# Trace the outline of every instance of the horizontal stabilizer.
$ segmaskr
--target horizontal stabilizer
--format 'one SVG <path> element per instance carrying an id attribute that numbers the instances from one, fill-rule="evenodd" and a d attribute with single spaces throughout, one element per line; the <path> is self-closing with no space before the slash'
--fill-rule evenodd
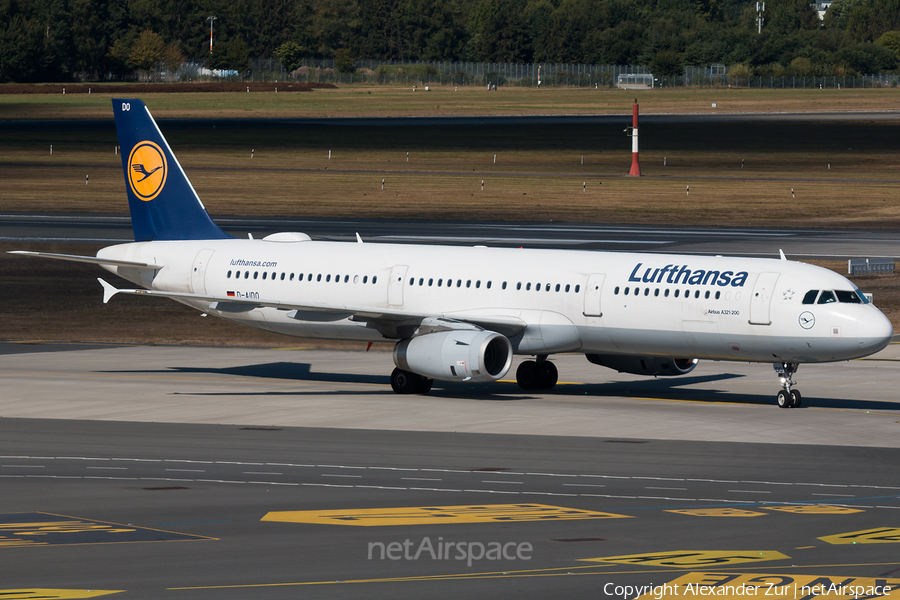
<path id="1" fill-rule="evenodd" d="M 130 267 L 140 269 L 158 270 L 163 268 L 163 265 L 158 265 L 140 262 L 111 259 L 96 257 L 73 255 L 25 251 L 11 251 L 7 253 L 29 256 L 93 264 L 102 265 L 126 267 Z"/>

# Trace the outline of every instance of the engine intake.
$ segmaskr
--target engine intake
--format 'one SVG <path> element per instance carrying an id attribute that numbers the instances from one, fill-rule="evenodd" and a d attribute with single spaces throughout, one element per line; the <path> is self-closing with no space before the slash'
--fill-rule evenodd
<path id="1" fill-rule="evenodd" d="M 472 329 L 456 329 L 425 334 L 403 340 L 396 344 L 393 355 L 395 365 L 400 369 L 422 375 L 429 378 L 447 381 L 491 382 L 502 378 L 508 371 L 511 365 L 513 353 L 512 345 L 507 338 L 495 332 Z"/>
<path id="2" fill-rule="evenodd" d="M 698 360 L 694 359 L 658 357 L 641 357 L 631 356 L 587 354 L 586 358 L 592 363 L 626 373 L 639 375 L 662 376 L 675 376 L 687 374 L 695 368 Z"/>

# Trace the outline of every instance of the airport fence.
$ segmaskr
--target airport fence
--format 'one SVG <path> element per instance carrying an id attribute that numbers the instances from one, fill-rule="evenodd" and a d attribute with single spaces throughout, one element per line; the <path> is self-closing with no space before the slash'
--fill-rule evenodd
<path id="1" fill-rule="evenodd" d="M 311 58 L 304 61 L 301 67 L 288 73 L 277 58 L 251 60 L 249 69 L 240 73 L 234 70 L 209 71 L 204 62 L 187 62 L 175 73 L 159 68 L 155 80 L 176 81 L 219 79 L 239 81 L 292 81 L 343 84 L 376 84 L 419 86 L 435 85 L 472 86 L 491 86 L 609 88 L 616 87 L 620 75 L 651 74 L 648 66 L 638 65 L 561 64 L 555 63 L 498 63 L 443 61 L 398 61 L 356 60 L 351 73 L 339 71 L 333 58 Z M 879 88 L 900 86 L 900 74 L 887 74 L 844 76 L 801 76 L 797 75 L 765 76 L 746 75 L 746 69 L 728 69 L 723 64 L 703 67 L 685 66 L 681 75 L 653 77 L 653 87 L 694 87 L 789 88 Z"/>

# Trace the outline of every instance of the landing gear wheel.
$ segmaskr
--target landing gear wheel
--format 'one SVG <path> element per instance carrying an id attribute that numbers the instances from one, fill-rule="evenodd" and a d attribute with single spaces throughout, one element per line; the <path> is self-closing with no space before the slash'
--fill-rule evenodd
<path id="1" fill-rule="evenodd" d="M 792 387 L 796 384 L 792 377 L 799 367 L 798 363 L 790 363 L 782 362 L 773 364 L 776 374 L 780 380 L 783 389 L 778 392 L 777 399 L 777 405 L 781 408 L 795 408 L 800 406 L 801 402 L 801 396 L 799 392 Z"/>
<path id="2" fill-rule="evenodd" d="M 535 361 L 528 360 L 521 363 L 517 369 L 516 376 L 517 382 L 521 389 L 526 390 L 539 389 L 539 377 L 538 366 Z"/>
<path id="3" fill-rule="evenodd" d="M 549 390 L 555 386 L 558 380 L 558 370 L 552 362 L 544 361 L 538 365 L 540 370 L 540 384 L 539 389 Z"/>
<path id="4" fill-rule="evenodd" d="M 416 394 L 427 394 L 431 390 L 433 383 L 433 379 L 422 377 L 416 390 Z"/>
<path id="5" fill-rule="evenodd" d="M 396 368 L 391 373 L 391 387 L 396 393 L 401 394 L 426 393 L 421 391 L 424 381 L 432 381 L 417 374 Z M 430 384 L 427 386 L 430 388 Z"/>
<path id="6" fill-rule="evenodd" d="M 789 393 L 785 390 L 780 390 L 777 395 L 777 405 L 781 408 L 790 408 L 793 402 Z"/>

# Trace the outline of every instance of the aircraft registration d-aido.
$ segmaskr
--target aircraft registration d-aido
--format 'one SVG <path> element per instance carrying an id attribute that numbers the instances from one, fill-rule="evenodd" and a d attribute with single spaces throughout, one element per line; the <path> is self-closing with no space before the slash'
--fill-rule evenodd
<path id="1" fill-rule="evenodd" d="M 537 357 L 520 363 L 515 379 L 523 389 L 549 390 L 557 383 L 557 369 L 547 358 L 550 354 L 580 352 L 591 362 L 623 372 L 652 376 L 684 375 L 694 369 L 699 359 L 773 363 L 782 384 L 776 403 L 784 408 L 800 406 L 801 398 L 792 378 L 800 363 L 823 363 L 864 357 L 885 348 L 894 335 L 890 321 L 845 277 L 823 268 L 787 260 L 768 259 L 558 250 L 362 243 L 314 241 L 304 233 L 280 232 L 258 240 L 232 238 L 213 222 L 144 103 L 136 99 L 112 99 L 135 241 L 103 248 L 93 257 L 27 252 L 23 253 L 97 264 L 142 288 L 121 290 L 102 280 L 104 304 L 119 293 L 170 298 L 200 311 L 249 326 L 293 336 L 394 343 L 391 385 L 397 393 L 427 393 L 433 381 L 490 382 L 506 376 L 515 354 Z"/>

